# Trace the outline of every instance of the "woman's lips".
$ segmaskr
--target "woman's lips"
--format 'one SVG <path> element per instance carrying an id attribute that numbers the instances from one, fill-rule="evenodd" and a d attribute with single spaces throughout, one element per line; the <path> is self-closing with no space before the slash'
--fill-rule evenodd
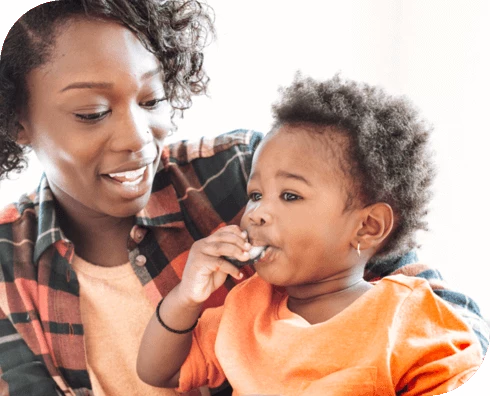
<path id="1" fill-rule="evenodd" d="M 110 178 L 121 183 L 125 185 L 131 186 L 136 185 L 143 180 L 144 174 L 148 166 L 143 167 L 135 170 L 133 170 L 122 172 L 107 174 Z"/>
<path id="2" fill-rule="evenodd" d="M 111 191 L 125 199 L 131 200 L 138 198 L 147 193 L 151 187 L 150 166 L 145 166 L 139 169 L 123 172 L 114 173 L 102 175 L 102 180 L 106 181 L 107 185 Z"/>

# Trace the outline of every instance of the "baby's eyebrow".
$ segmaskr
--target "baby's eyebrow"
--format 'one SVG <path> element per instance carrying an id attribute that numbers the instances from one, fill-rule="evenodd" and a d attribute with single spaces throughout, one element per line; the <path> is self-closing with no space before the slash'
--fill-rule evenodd
<path id="1" fill-rule="evenodd" d="M 281 170 L 276 173 L 276 177 L 284 178 L 288 179 L 292 179 L 303 182 L 304 183 L 309 186 L 311 186 L 311 183 L 304 177 L 300 175 L 289 172 L 287 171 Z"/>

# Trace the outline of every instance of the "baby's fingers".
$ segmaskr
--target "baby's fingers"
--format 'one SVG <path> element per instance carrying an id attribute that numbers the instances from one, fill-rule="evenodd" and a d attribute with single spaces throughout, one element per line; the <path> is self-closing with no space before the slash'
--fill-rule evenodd
<path id="1" fill-rule="evenodd" d="M 247 232 L 236 225 L 227 225 L 217 230 L 213 235 L 218 235 L 224 233 L 232 233 L 240 237 L 245 240 L 247 239 Z"/>
<path id="2" fill-rule="evenodd" d="M 237 226 L 229 226 L 221 229 L 207 238 L 207 242 L 210 243 L 222 242 L 237 245 L 242 251 L 246 251 L 250 250 L 251 246 L 247 239 L 247 234 L 245 231 L 241 231 Z"/>
<path id="3" fill-rule="evenodd" d="M 243 273 L 241 273 L 239 269 L 224 259 L 220 258 L 217 262 L 216 267 L 215 265 L 214 271 L 219 272 L 226 274 L 227 274 L 238 280 L 243 278 Z"/>
<path id="4" fill-rule="evenodd" d="M 202 253 L 209 256 L 218 258 L 225 256 L 235 258 L 240 261 L 247 261 L 250 257 L 248 250 L 250 250 L 251 246 L 248 242 L 246 243 L 240 243 L 230 237 L 231 240 L 226 241 L 220 240 L 221 241 L 212 240 L 206 241 L 206 242 L 202 249 Z"/>

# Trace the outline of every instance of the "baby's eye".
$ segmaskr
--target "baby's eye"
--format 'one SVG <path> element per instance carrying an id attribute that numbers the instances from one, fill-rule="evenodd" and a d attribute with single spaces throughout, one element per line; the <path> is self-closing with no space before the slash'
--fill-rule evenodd
<path id="1" fill-rule="evenodd" d="M 151 109 L 156 109 L 159 105 L 161 103 L 167 100 L 168 99 L 164 97 L 162 98 L 152 99 L 152 100 L 145 102 L 141 103 L 141 106 L 144 107 Z"/>
<path id="2" fill-rule="evenodd" d="M 282 194 L 282 199 L 284 199 L 286 201 L 293 201 L 301 199 L 301 197 L 295 194 L 287 192 L 286 192 Z"/>
<path id="3" fill-rule="evenodd" d="M 257 192 L 253 192 L 249 194 L 249 199 L 254 202 L 260 200 L 261 198 L 261 194 Z"/>
<path id="4" fill-rule="evenodd" d="M 110 109 L 105 111 L 93 113 L 75 113 L 75 117 L 84 122 L 94 122 L 102 120 L 106 115 L 110 113 Z"/>

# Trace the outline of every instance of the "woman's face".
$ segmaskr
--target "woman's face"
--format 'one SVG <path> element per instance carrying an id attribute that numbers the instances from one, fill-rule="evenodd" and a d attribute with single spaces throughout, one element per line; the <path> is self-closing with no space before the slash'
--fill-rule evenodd
<path id="1" fill-rule="evenodd" d="M 150 195 L 152 182 L 159 162 L 164 140 L 171 126 L 169 105 L 165 100 L 160 63 L 154 55 L 147 51 L 134 34 L 124 27 L 113 22 L 76 19 L 62 26 L 56 40 L 51 59 L 43 66 L 32 71 L 27 77 L 27 85 L 30 96 L 26 111 L 21 115 L 21 140 L 31 144 L 44 169 L 54 194 L 65 210 L 85 214 L 119 217 L 132 216 L 144 207 Z"/>

